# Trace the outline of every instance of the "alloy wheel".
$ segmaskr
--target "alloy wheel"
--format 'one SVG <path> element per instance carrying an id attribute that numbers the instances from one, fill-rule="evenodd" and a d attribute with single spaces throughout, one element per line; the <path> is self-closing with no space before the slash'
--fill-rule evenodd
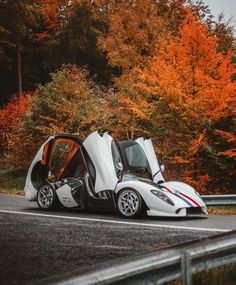
<path id="1" fill-rule="evenodd" d="M 127 216 L 127 217 L 136 215 L 140 208 L 140 199 L 137 193 L 132 190 L 124 190 L 120 195 L 118 199 L 118 206 L 120 211 L 122 215 Z"/>
<path id="2" fill-rule="evenodd" d="M 38 194 L 38 202 L 40 207 L 45 209 L 50 208 L 51 204 L 52 205 L 54 197 L 53 189 L 48 185 L 45 185 L 41 187 Z"/>

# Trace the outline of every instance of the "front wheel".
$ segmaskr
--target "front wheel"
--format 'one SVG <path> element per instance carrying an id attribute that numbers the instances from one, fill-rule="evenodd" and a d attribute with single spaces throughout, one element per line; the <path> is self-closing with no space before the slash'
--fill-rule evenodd
<path id="1" fill-rule="evenodd" d="M 55 191 L 52 186 L 48 185 L 50 184 L 45 184 L 39 189 L 37 197 L 37 202 L 40 208 L 44 210 L 51 210 L 56 208 L 57 205 L 58 207 L 58 200 Z"/>
<path id="2" fill-rule="evenodd" d="M 132 189 L 123 189 L 125 190 L 121 190 L 118 194 L 117 201 L 117 208 L 120 215 L 126 218 L 132 218 L 136 217 L 140 214 L 142 207 L 142 199 L 139 193 Z"/>

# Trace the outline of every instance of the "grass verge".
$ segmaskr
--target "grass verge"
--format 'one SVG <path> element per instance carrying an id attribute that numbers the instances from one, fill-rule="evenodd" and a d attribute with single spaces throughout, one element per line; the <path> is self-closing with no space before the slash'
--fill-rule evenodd
<path id="1" fill-rule="evenodd" d="M 7 169 L 9 170 L 3 169 L 5 170 L 0 170 L 0 193 L 3 193 L 17 195 L 24 195 L 24 191 L 23 191 L 27 172 L 26 170 L 12 169 Z"/>
<path id="2" fill-rule="evenodd" d="M 235 285 L 236 275 L 236 264 L 234 263 L 232 264 L 226 265 L 211 269 L 207 270 L 204 270 L 201 272 L 193 274 L 192 279 L 192 284 L 195 285 L 206 285 L 204 284 L 213 285 Z M 166 285 L 181 285 L 182 283 L 180 279 L 171 282 L 163 283 Z"/>
<path id="3" fill-rule="evenodd" d="M 208 213 L 211 214 L 228 215 L 236 215 L 236 205 L 231 205 L 233 206 L 208 206 L 207 209 Z"/>

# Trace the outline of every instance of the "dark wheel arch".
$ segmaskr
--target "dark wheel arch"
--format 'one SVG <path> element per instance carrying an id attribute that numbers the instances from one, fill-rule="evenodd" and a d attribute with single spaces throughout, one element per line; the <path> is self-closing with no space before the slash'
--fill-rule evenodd
<path id="1" fill-rule="evenodd" d="M 46 179 L 48 175 L 48 167 L 45 165 L 41 164 L 41 163 L 39 160 L 34 166 L 31 173 L 31 180 L 34 187 L 38 191 L 42 185 L 43 186 L 46 182 Z"/>

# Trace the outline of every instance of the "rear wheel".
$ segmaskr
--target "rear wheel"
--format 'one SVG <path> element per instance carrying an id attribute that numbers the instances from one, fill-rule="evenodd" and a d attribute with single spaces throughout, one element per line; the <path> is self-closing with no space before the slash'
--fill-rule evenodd
<path id="1" fill-rule="evenodd" d="M 126 218 L 132 218 L 136 217 L 141 213 L 142 205 L 142 199 L 139 193 L 132 189 L 123 189 L 125 190 L 121 190 L 118 194 L 117 201 L 117 208 L 120 215 Z"/>
<path id="2" fill-rule="evenodd" d="M 37 202 L 40 208 L 44 210 L 50 210 L 55 209 L 58 205 L 59 204 L 55 191 L 51 185 L 47 184 L 45 184 L 39 189 L 37 197 Z"/>

